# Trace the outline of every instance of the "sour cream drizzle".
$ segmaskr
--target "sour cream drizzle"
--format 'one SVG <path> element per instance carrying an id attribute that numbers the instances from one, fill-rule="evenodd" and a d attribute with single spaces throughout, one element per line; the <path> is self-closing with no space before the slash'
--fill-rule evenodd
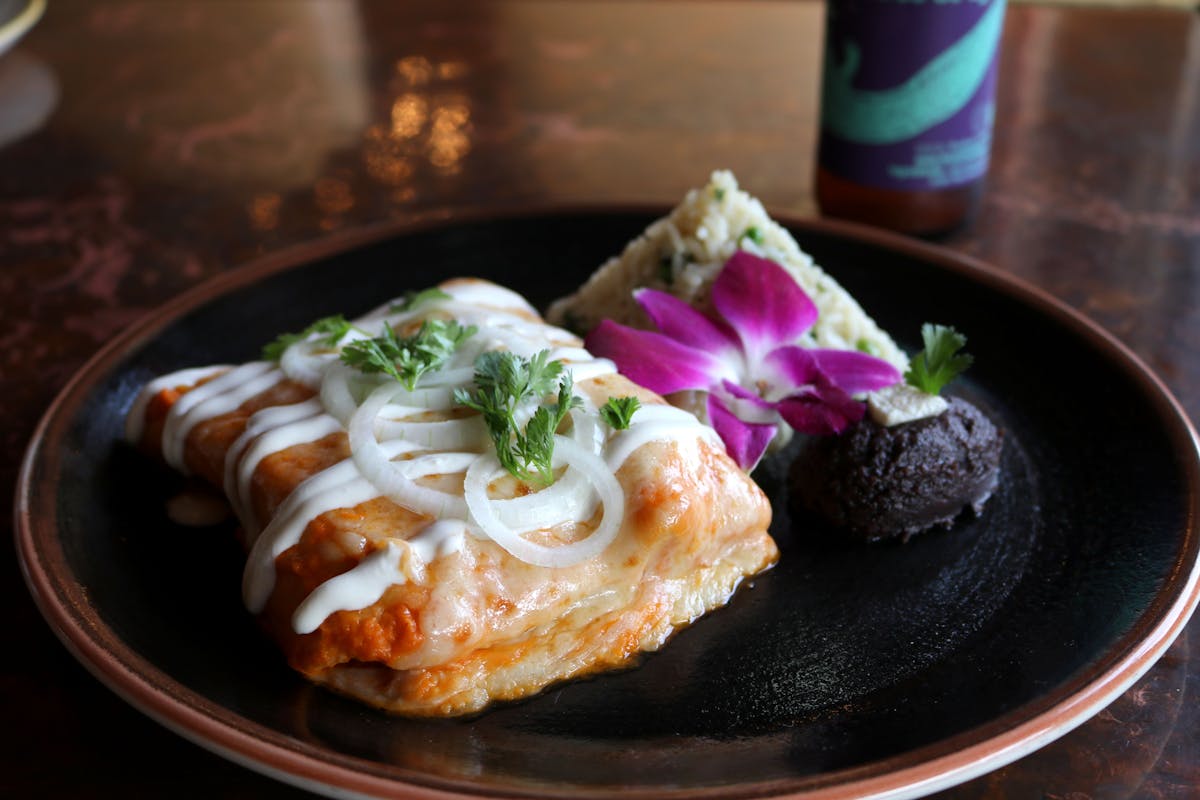
<path id="1" fill-rule="evenodd" d="M 573 410 L 570 437 L 556 436 L 556 482 L 542 490 L 512 498 L 491 498 L 491 483 L 500 475 L 486 427 L 478 415 L 458 416 L 453 398 L 454 389 L 472 385 L 475 357 L 488 349 L 503 349 L 527 357 L 547 348 L 578 383 L 616 372 L 612 361 L 592 357 L 571 333 L 526 318 L 535 311 L 520 295 L 486 282 L 459 282 L 440 287 L 451 297 L 425 303 L 414 311 L 396 312 L 389 303 L 361 318 L 339 345 L 380 333 L 386 321 L 397 331 L 428 318 L 450 319 L 479 328 L 444 366 L 425 375 L 413 392 L 386 376 L 365 375 L 340 362 L 335 349 L 309 339 L 289 346 L 278 365 L 264 362 L 186 370 L 151 381 L 137 398 L 127 424 L 127 437 L 138 440 L 149 400 L 162 389 L 208 381 L 185 393 L 168 411 L 161 449 L 169 464 L 184 472 L 185 440 L 197 424 L 231 411 L 286 378 L 310 387 L 319 394 L 301 403 L 266 408 L 251 415 L 241 436 L 229 448 L 225 466 L 225 490 L 252 543 L 243 578 L 243 601 L 252 612 L 262 612 L 275 586 L 275 560 L 300 540 L 309 523 L 321 514 L 384 497 L 436 519 L 410 538 L 386 537 L 376 541 L 355 567 L 319 585 L 296 609 L 291 625 L 298 634 L 311 633 L 336 611 L 362 609 L 376 603 L 392 585 L 425 581 L 426 565 L 461 551 L 466 536 L 491 539 L 517 557 L 543 566 L 565 566 L 595 556 L 614 537 L 624 515 L 624 497 L 614 475 L 633 452 L 651 441 L 708 439 L 719 445 L 716 434 L 685 411 L 662 405 L 645 405 L 634 414 L 629 429 L 617 432 L 597 423 L 597 406 L 585 397 L 584 408 Z M 290 493 L 261 532 L 252 507 L 250 487 L 255 470 L 270 454 L 348 430 L 352 455 L 309 477 Z M 603 510 L 595 531 L 571 543 L 557 546 L 532 545 L 522 534 L 594 518 L 598 506 Z M 446 492 L 447 481 L 463 489 Z"/>
<path id="2" fill-rule="evenodd" d="M 185 474 L 190 473 L 184 462 L 184 443 L 192 428 L 200 422 L 234 410 L 247 400 L 272 386 L 283 378 L 283 373 L 268 362 L 251 362 L 235 368 L 184 394 L 172 407 L 166 419 L 163 434 L 163 456 L 167 463 Z"/>
<path id="3" fill-rule="evenodd" d="M 383 548 L 375 550 L 353 568 L 321 584 L 297 607 L 292 619 L 293 630 L 301 635 L 314 632 L 330 614 L 340 610 L 358 610 L 372 605 L 392 586 L 412 579 L 418 582 L 424 579 L 424 566 L 438 558 L 459 552 L 462 548 L 467 528 L 465 521 L 443 520 L 430 524 L 409 540 L 389 539 Z"/>

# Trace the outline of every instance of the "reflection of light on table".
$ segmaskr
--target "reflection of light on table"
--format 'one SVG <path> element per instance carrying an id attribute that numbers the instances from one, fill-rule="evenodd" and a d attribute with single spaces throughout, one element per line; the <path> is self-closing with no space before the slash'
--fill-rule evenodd
<path id="1" fill-rule="evenodd" d="M 345 181 L 337 178 L 326 177 L 318 180 L 315 185 L 314 192 L 317 205 L 325 214 L 342 214 L 354 207 L 355 201 L 349 184 Z"/>
<path id="2" fill-rule="evenodd" d="M 420 134 L 428 118 L 428 109 L 426 99 L 419 94 L 406 93 L 396 100 L 392 108 L 392 120 L 391 137 L 398 139 L 414 138 Z"/>
<path id="3" fill-rule="evenodd" d="M 391 88 L 394 93 L 387 122 L 372 124 L 364 133 L 363 162 L 368 176 L 382 185 L 393 188 L 392 200 L 401 203 L 411 202 L 415 197 L 415 190 L 410 184 L 418 170 L 428 165 L 438 174 L 448 176 L 461 172 L 464 159 L 472 151 L 471 101 L 469 95 L 448 87 L 470 74 L 467 65 L 460 61 L 435 62 L 421 55 L 411 55 L 397 60 Z"/>
<path id="4" fill-rule="evenodd" d="M 282 199 L 278 193 L 269 193 L 255 196 L 250 204 L 249 212 L 252 224 L 255 229 L 264 231 L 276 228 L 279 221 L 279 212 Z"/>
<path id="5" fill-rule="evenodd" d="M 56 130 L 127 178 L 175 186 L 182 196 L 217 185 L 247 206 L 256 194 L 309 188 L 326 170 L 332 154 L 355 148 L 369 119 L 368 82 L 360 8 L 352 3 L 206 3 L 189 6 L 189 13 L 159 13 L 160 3 L 98 4 L 93 13 L 78 15 L 86 46 L 78 59 L 54 59 L 70 66 L 60 77 L 65 88 L 81 93 L 77 102 L 66 103 L 52 122 Z M 129 48 L 129 38 L 147 25 L 140 47 Z"/>
<path id="6" fill-rule="evenodd" d="M 462 160 L 470 150 L 471 145 L 469 135 L 470 109 L 465 99 L 448 101 L 446 105 L 436 108 L 433 113 L 429 147 L 431 164 L 447 172 L 457 171 Z"/>
<path id="7" fill-rule="evenodd" d="M 506 157 L 508 170 L 532 198 L 570 203 L 649 201 L 671 203 L 717 168 L 731 168 L 741 184 L 770 207 L 811 212 L 812 165 L 816 139 L 824 3 L 755 3 L 752 12 L 745 4 L 508 2 L 494 5 L 495 21 L 488 29 L 498 53 L 531 53 L 536 55 L 505 60 L 504 109 L 517 146 Z"/>
<path id="8" fill-rule="evenodd" d="M 396 61 L 396 74 L 410 85 L 419 86 L 428 83 L 434 71 L 432 64 L 424 56 L 409 56 Z"/>

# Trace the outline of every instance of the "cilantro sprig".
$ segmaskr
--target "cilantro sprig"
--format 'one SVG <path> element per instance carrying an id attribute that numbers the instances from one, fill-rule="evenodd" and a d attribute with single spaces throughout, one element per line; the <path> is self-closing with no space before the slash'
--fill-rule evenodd
<path id="1" fill-rule="evenodd" d="M 599 409 L 600 416 L 605 423 L 615 430 L 624 430 L 629 428 L 633 415 L 641 406 L 639 399 L 634 396 L 610 397 L 604 406 Z"/>
<path id="2" fill-rule="evenodd" d="M 906 383 L 928 394 L 938 394 L 944 386 L 968 368 L 974 360 L 971 355 L 959 352 L 965 346 L 967 339 L 952 327 L 926 323 L 921 331 L 925 348 L 912 359 L 910 367 L 904 376 Z"/>
<path id="3" fill-rule="evenodd" d="M 549 360 L 549 351 L 543 350 L 528 358 L 504 351 L 486 351 L 475 360 L 474 391 L 461 388 L 455 391 L 455 402 L 479 412 L 483 418 L 495 447 L 500 464 L 515 477 L 548 485 L 554 480 L 552 463 L 555 433 L 571 409 L 579 406 L 582 401 L 573 394 L 573 377 L 564 370 L 562 362 Z M 516 413 L 521 406 L 532 399 L 540 402 L 523 430 L 516 420 Z M 545 400 L 551 393 L 556 398 L 552 403 Z"/>
<path id="4" fill-rule="evenodd" d="M 401 338 L 388 323 L 384 322 L 384 331 L 380 336 L 350 343 L 341 352 L 342 361 L 367 373 L 386 373 L 402 383 L 410 391 L 414 390 L 421 376 L 442 366 L 465 340 L 477 332 L 476 326 L 462 326 L 457 321 L 425 320 L 416 334 Z"/>
<path id="5" fill-rule="evenodd" d="M 332 347 L 336 345 L 346 333 L 350 331 L 353 326 L 342 314 L 336 314 L 318 319 L 300 332 L 282 334 L 262 348 L 262 358 L 271 361 L 278 361 L 289 346 L 306 339 L 313 334 L 323 334 L 317 341 L 321 344 Z"/>

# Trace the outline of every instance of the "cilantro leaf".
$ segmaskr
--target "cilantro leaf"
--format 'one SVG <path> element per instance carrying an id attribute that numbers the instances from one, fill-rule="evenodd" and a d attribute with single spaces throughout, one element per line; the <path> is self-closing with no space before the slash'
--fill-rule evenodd
<path id="1" fill-rule="evenodd" d="M 944 386 L 969 367 L 974 360 L 969 354 L 959 352 L 966 344 L 967 338 L 951 327 L 927 323 L 922 326 L 922 337 L 926 348 L 913 358 L 909 369 L 904 375 L 906 383 L 929 394 L 937 395 Z"/>
<path id="2" fill-rule="evenodd" d="M 438 300 L 447 300 L 452 299 L 451 295 L 436 287 L 432 287 L 423 290 L 406 292 L 401 300 L 392 304 L 390 309 L 394 312 L 406 312 L 411 311 L 424 304 Z"/>
<path id="3" fill-rule="evenodd" d="M 476 326 L 464 327 L 455 321 L 425 320 L 416 334 L 401 339 L 385 321 L 383 334 L 374 338 L 352 342 L 344 348 L 341 354 L 342 361 L 366 373 L 384 372 L 402 383 L 410 392 L 414 389 L 421 376 L 442 366 L 453 354 L 462 342 L 477 332 Z"/>
<path id="4" fill-rule="evenodd" d="M 275 340 L 262 347 L 262 356 L 264 360 L 278 361 L 289 346 L 306 339 L 313 334 L 324 334 L 317 341 L 322 344 L 332 347 L 354 326 L 340 314 L 320 318 L 311 324 L 303 330 L 297 333 L 287 333 L 277 336 Z"/>
<path id="5" fill-rule="evenodd" d="M 528 359 L 506 351 L 486 351 L 476 359 L 474 392 L 461 387 L 455 391 L 455 402 L 480 412 L 488 429 L 500 463 L 509 473 L 522 480 L 533 480 L 548 486 L 554 480 L 552 464 L 555 433 L 571 409 L 579 406 L 582 401 L 573 394 L 573 380 L 570 372 L 564 372 L 562 362 L 549 360 L 549 350 L 542 350 Z M 523 429 L 515 422 L 517 409 L 531 400 L 539 403 Z M 546 403 L 545 397 L 556 391 L 556 402 Z"/>
<path id="6" fill-rule="evenodd" d="M 641 407 L 639 399 L 633 395 L 619 398 L 610 397 L 604 406 L 598 409 L 602 420 L 612 428 L 616 430 L 624 430 L 629 428 L 633 414 Z"/>

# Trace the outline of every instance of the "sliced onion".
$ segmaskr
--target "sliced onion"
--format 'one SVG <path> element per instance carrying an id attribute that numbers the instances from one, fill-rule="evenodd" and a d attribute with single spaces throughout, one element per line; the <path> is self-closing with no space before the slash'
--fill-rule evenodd
<path id="1" fill-rule="evenodd" d="M 280 368 L 289 379 L 316 390 L 321 384 L 326 368 L 330 362 L 337 358 L 337 354 L 328 352 L 327 347 L 311 341 L 303 341 L 292 344 L 285 349 L 280 359 Z"/>
<path id="2" fill-rule="evenodd" d="M 551 527 L 566 522 L 579 522 L 592 518 L 599 500 L 586 476 L 581 471 L 568 469 L 561 477 L 548 487 L 534 493 L 510 499 L 489 500 L 499 522 L 518 534 Z"/>
<path id="3" fill-rule="evenodd" d="M 322 381 L 320 393 L 321 401 L 328 412 L 346 426 L 357 410 L 358 406 L 351 390 L 351 381 L 359 374 L 347 365 L 340 363 L 334 363 L 328 368 Z"/>
<path id="4" fill-rule="evenodd" d="M 598 454 L 605 438 L 605 432 L 597 423 L 597 413 L 595 405 L 588 398 L 583 398 L 583 406 L 581 410 L 572 411 L 570 415 L 572 422 L 571 437 L 580 445 L 591 452 Z"/>
<path id="5" fill-rule="evenodd" d="M 600 499 L 580 470 L 567 470 L 551 486 L 529 495 L 503 500 L 493 500 L 492 504 L 500 521 L 519 534 L 549 527 L 566 522 L 580 522 L 592 518 Z M 584 399 L 585 409 L 571 413 L 572 425 L 571 437 L 583 448 L 593 453 L 598 453 L 603 433 L 596 423 L 593 404 Z M 563 456 L 556 447 L 553 463 L 555 469 L 563 465 Z"/>
<path id="6" fill-rule="evenodd" d="M 604 506 L 601 521 L 597 528 L 585 538 L 568 544 L 545 546 L 529 541 L 501 521 L 493 510 L 493 503 L 488 496 L 488 485 L 493 475 L 502 469 L 494 456 L 483 456 L 468 469 L 464 483 L 465 500 L 474 521 L 485 534 L 514 557 L 538 566 L 563 567 L 580 563 L 599 554 L 616 538 L 624 517 L 624 494 L 615 477 L 600 458 L 566 437 L 555 435 L 555 450 L 570 470 L 578 470 L 594 485 Z"/>
<path id="7" fill-rule="evenodd" d="M 352 456 L 362 474 L 385 496 L 408 509 L 437 518 L 450 517 L 465 518 L 467 513 L 466 503 L 462 497 L 419 485 L 406 476 L 400 465 L 390 460 L 376 438 L 374 428 L 379 411 L 403 388 L 395 384 L 385 384 L 372 392 L 350 420 L 349 437 Z"/>
<path id="8" fill-rule="evenodd" d="M 377 420 L 375 429 L 378 436 L 389 439 L 402 438 L 431 450 L 449 450 L 482 449 L 488 441 L 487 429 L 480 415 L 464 418 L 429 422 Z"/>
<path id="9" fill-rule="evenodd" d="M 410 459 L 397 462 L 393 462 L 406 477 L 413 478 L 425 477 L 431 475 L 450 475 L 464 472 L 480 457 L 477 453 L 461 452 L 440 452 L 416 456 Z"/>
<path id="10" fill-rule="evenodd" d="M 428 387 L 421 386 L 411 392 L 405 389 L 392 401 L 398 407 L 419 409 L 421 411 L 430 411 L 449 410 L 455 406 L 452 387 Z M 383 413 L 390 414 L 392 405 L 386 406 Z"/>
<path id="11" fill-rule="evenodd" d="M 464 386 L 472 381 L 474 377 L 474 366 L 457 368 L 443 369 L 427 373 L 421 377 L 420 388 L 424 389 L 438 387 L 451 387 Z"/>

